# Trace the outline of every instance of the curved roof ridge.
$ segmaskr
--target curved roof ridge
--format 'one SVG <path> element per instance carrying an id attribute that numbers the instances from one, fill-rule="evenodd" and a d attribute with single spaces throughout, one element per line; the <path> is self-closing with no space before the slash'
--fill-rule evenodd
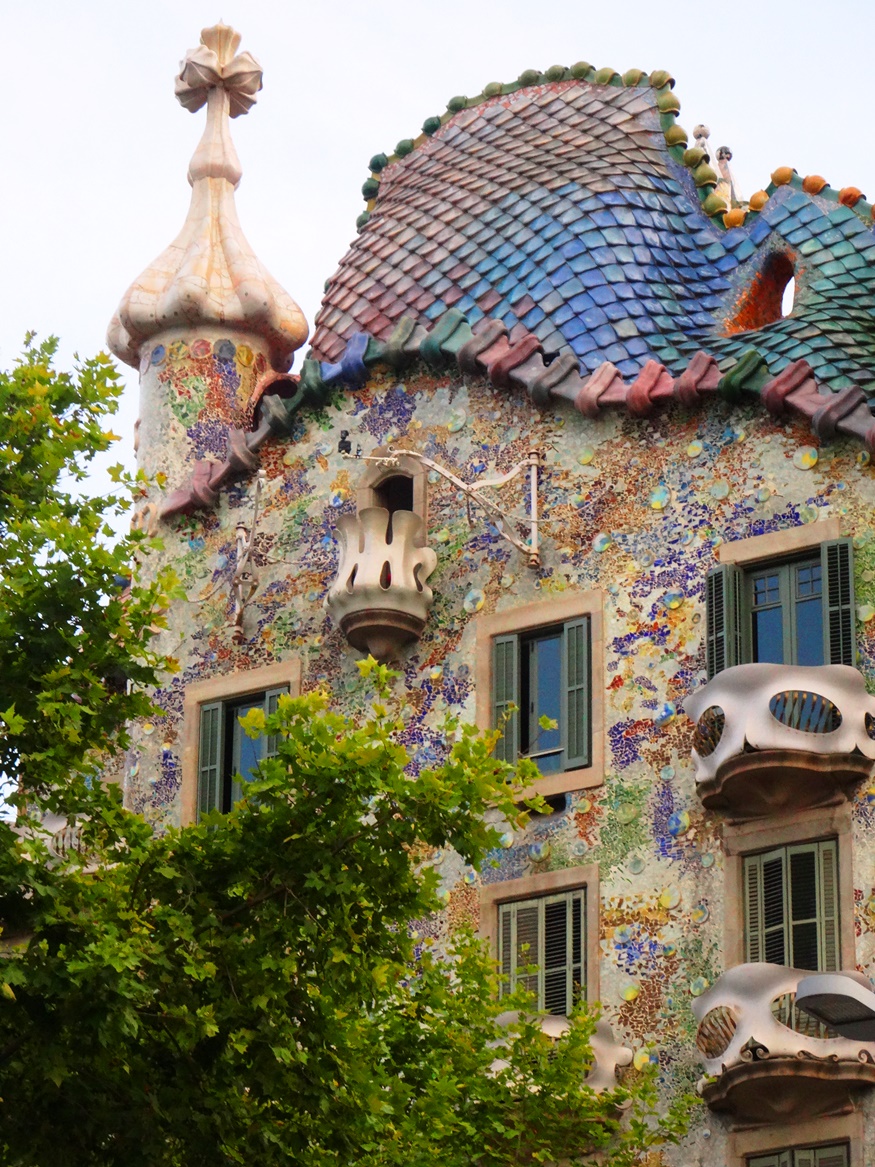
<path id="1" fill-rule="evenodd" d="M 584 60 L 568 67 L 555 64 L 543 72 L 533 69 L 524 70 L 512 83 L 490 82 L 474 97 L 457 95 L 450 98 L 444 113 L 426 118 L 417 137 L 399 140 L 392 154 L 376 153 L 369 162 L 370 175 L 361 186 L 366 207 L 355 223 L 359 232 L 368 221 L 377 201 L 382 173 L 387 167 L 414 152 L 457 114 L 527 88 L 570 81 L 580 81 L 603 86 L 653 88 L 661 127 L 669 154 L 692 173 L 703 209 L 715 223 L 729 229 L 742 226 L 749 215 L 759 213 L 771 195 L 782 185 L 790 185 L 852 208 L 859 217 L 875 222 L 875 207 L 856 186 L 832 187 L 820 174 L 801 177 L 793 167 L 779 167 L 772 173 L 768 187 L 754 193 L 746 203 L 731 207 L 715 190 L 721 178 L 712 168 L 708 151 L 697 146 L 689 147 L 687 133 L 677 120 L 681 104 L 674 94 L 675 78 L 666 70 L 646 71 L 634 68 L 620 74 L 611 67 L 597 68 Z"/>
<path id="2" fill-rule="evenodd" d="M 711 168 L 707 152 L 697 147 L 688 149 L 688 134 L 677 122 L 681 104 L 673 91 L 675 78 L 666 70 L 645 71 L 632 68 L 621 74 L 610 67 L 598 69 L 583 60 L 569 67 L 555 65 L 542 72 L 533 69 L 525 70 L 513 83 L 490 82 L 475 98 L 459 95 L 450 98 L 444 113 L 426 118 L 417 138 L 400 139 L 392 154 L 377 153 L 369 161 L 370 175 L 361 188 L 366 207 L 355 223 L 360 232 L 367 223 L 378 199 L 382 172 L 388 167 L 411 154 L 460 113 L 483 105 L 525 89 L 571 82 L 584 82 L 604 87 L 653 89 L 663 135 L 669 154 L 691 171 L 703 210 L 719 223 L 729 208 L 726 201 L 714 191 L 721 177 Z"/>

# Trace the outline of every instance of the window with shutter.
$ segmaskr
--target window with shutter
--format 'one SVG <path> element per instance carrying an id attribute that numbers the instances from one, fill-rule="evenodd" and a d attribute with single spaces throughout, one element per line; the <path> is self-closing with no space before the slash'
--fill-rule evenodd
<path id="1" fill-rule="evenodd" d="M 496 749 L 496 756 L 511 762 L 522 756 L 531 758 L 545 775 L 586 767 L 591 764 L 591 642 L 589 617 L 580 617 L 556 626 L 515 634 L 494 637 L 492 641 L 492 714 L 494 727 L 503 727 L 503 737 Z"/>
<path id="2" fill-rule="evenodd" d="M 496 747 L 496 756 L 505 761 L 512 762 L 517 759 L 519 748 L 519 719 L 517 709 L 519 702 L 518 638 L 514 636 L 504 636 L 493 639 L 493 726 L 502 729 L 502 736 Z"/>
<path id="3" fill-rule="evenodd" d="M 202 815 L 220 806 L 222 779 L 222 746 L 224 735 L 224 706 L 219 701 L 201 706 L 200 713 L 200 726 L 198 754 L 198 812 Z"/>
<path id="4" fill-rule="evenodd" d="M 839 966 L 839 918 L 837 896 L 837 847 L 835 839 L 787 846 L 744 858 L 745 918 L 745 953 L 747 961 L 760 961 L 815 971 L 835 971 Z"/>
<path id="5" fill-rule="evenodd" d="M 822 571 L 826 583 L 825 594 L 826 606 L 824 622 L 824 659 L 830 663 L 856 665 L 855 626 L 855 608 L 853 578 L 852 543 L 848 538 L 825 543 L 822 547 Z"/>
<path id="6" fill-rule="evenodd" d="M 200 727 L 198 747 L 198 814 L 203 815 L 215 809 L 226 812 L 244 796 L 244 783 L 256 772 L 261 759 L 275 755 L 277 747 L 275 736 L 269 735 L 254 739 L 248 737 L 240 724 L 240 719 L 252 709 L 262 709 L 268 714 L 276 711 L 279 695 L 289 691 L 284 687 L 245 697 L 234 698 L 223 702 L 211 702 L 200 706 Z"/>
<path id="7" fill-rule="evenodd" d="M 522 986 L 535 996 L 538 1009 L 552 1014 L 566 1015 L 577 1001 L 585 997 L 586 964 L 585 957 L 585 889 L 581 888 L 570 892 L 499 905 L 499 964 L 504 978 L 503 993 Z"/>
<path id="8" fill-rule="evenodd" d="M 829 663 L 855 664 L 853 569 L 851 540 L 841 539 L 822 543 L 819 553 L 758 563 L 743 571 L 735 564 L 724 564 L 710 572 L 706 580 L 706 636 L 708 679 L 734 664 L 755 662 L 809 665 Z"/>
<path id="9" fill-rule="evenodd" d="M 709 679 L 725 669 L 742 662 L 740 604 L 741 600 L 742 574 L 736 566 L 729 564 L 713 569 L 706 578 L 706 639 L 707 673 Z"/>
<path id="10" fill-rule="evenodd" d="M 747 1167 L 849 1167 L 849 1149 L 847 1144 L 828 1146 L 790 1149 L 752 1157 L 747 1159 Z"/>

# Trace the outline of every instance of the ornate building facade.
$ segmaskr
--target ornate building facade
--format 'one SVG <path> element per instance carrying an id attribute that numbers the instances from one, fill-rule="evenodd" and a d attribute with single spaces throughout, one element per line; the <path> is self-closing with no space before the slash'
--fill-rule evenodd
<path id="1" fill-rule="evenodd" d="M 875 1133 L 875 1043 L 829 1031 L 794 1003 L 799 982 L 812 973 L 845 970 L 847 983 L 867 985 L 875 960 L 875 603 L 875 471 L 875 236 L 872 207 L 859 192 L 784 168 L 745 203 L 735 198 L 725 150 L 712 168 L 704 126 L 689 146 L 670 74 L 559 66 L 451 100 L 418 137 L 372 159 L 356 238 L 329 282 L 300 374 L 287 373 L 309 330 L 299 309 L 250 251 L 233 208 L 240 171 L 227 124 L 254 104 L 261 71 L 231 30 L 218 25 L 184 60 L 176 95 L 188 110 L 207 109 L 207 128 L 190 166 L 192 205 L 180 236 L 129 288 L 109 329 L 112 351 L 141 372 L 140 466 L 165 478 L 136 517 L 161 539 L 190 599 L 171 610 L 167 644 L 183 667 L 157 696 L 165 715 L 136 728 L 125 774 L 126 802 L 159 829 L 232 804 L 260 749 L 239 733 L 239 712 L 316 685 L 329 688 L 338 706 L 353 713 L 368 701 L 355 664 L 365 651 L 396 664 L 414 770 L 440 759 L 446 710 L 491 727 L 513 706 L 501 750 L 536 760 L 550 811 L 503 840 L 494 865 L 470 871 L 450 852 L 436 857 L 446 911 L 425 925 L 438 939 L 463 918 L 478 923 L 511 980 L 526 945 L 539 956 L 534 988 L 552 1026 L 579 993 L 603 1005 L 601 1069 L 656 1061 L 665 1094 L 697 1088 L 705 1099 L 688 1142 L 663 1162 L 761 1167 L 862 1167 Z"/>

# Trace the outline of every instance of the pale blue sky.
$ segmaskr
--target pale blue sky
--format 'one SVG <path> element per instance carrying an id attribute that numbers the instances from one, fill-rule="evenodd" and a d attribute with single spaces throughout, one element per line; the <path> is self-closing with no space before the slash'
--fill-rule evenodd
<path id="1" fill-rule="evenodd" d="M 353 237 L 369 157 L 418 132 L 425 117 L 442 112 L 451 95 L 479 93 L 488 81 L 512 81 L 523 69 L 587 60 L 598 67 L 668 69 L 676 78 L 684 129 L 706 121 L 713 145 L 731 145 L 736 177 L 745 196 L 764 185 L 779 164 L 822 175 L 834 186 L 856 185 L 875 200 L 875 161 L 868 152 L 875 4 L 854 0 L 762 0 L 761 4 L 707 5 L 698 0 L 535 3 L 530 0 L 377 0 L 310 5 L 274 0 L 150 0 L 146 4 L 117 0 L 32 0 L 4 6 L 5 82 L 0 124 L 5 161 L 0 214 L 0 363 L 11 362 L 27 329 L 61 335 L 64 356 L 101 349 L 108 320 L 127 285 L 176 235 L 188 207 L 187 163 L 202 130 L 203 114 L 188 114 L 173 98 L 173 78 L 184 51 L 197 43 L 201 27 L 222 19 L 235 26 L 264 69 L 264 89 L 252 113 L 231 123 L 244 174 L 237 198 L 242 226 L 259 257 L 301 305 L 311 325 L 324 285 Z M 128 439 L 137 410 L 136 375 L 129 369 L 127 402 L 118 426 Z"/>

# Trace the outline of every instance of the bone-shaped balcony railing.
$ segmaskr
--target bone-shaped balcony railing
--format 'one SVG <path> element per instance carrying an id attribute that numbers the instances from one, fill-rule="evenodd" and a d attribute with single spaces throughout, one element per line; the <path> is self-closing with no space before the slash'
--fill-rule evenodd
<path id="1" fill-rule="evenodd" d="M 713 986 L 693 1002 L 693 1011 L 698 1023 L 696 1042 L 706 1070 L 698 1090 L 714 1110 L 726 1111 L 747 1122 L 769 1122 L 807 1115 L 811 1117 L 838 1112 L 850 1104 L 855 1091 L 875 1084 L 875 1043 L 837 1037 L 794 1005 L 797 986 L 810 972 L 764 963 L 750 963 L 734 967 L 720 976 Z M 868 979 L 852 970 L 841 974 L 868 986 Z"/>
<path id="2" fill-rule="evenodd" d="M 875 764 L 875 699 L 867 692 L 860 672 L 846 665 L 830 665 L 811 667 L 748 663 L 724 670 L 684 702 L 688 716 L 696 723 L 692 753 L 698 792 L 706 806 L 743 818 L 836 804 L 849 797 L 858 783 L 870 775 Z"/>

